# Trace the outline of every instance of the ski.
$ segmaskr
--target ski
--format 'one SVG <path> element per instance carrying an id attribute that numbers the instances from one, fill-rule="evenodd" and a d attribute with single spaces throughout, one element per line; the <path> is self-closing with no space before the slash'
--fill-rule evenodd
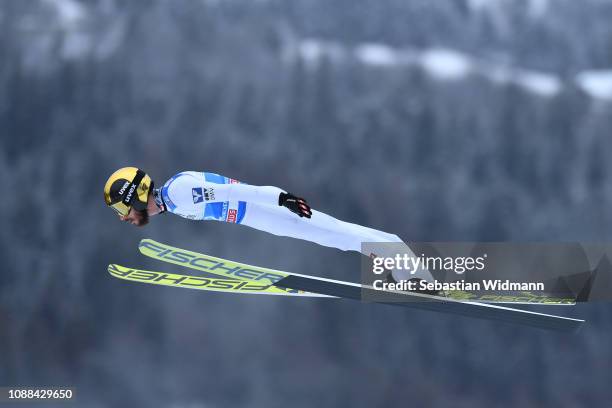
<path id="1" fill-rule="evenodd" d="M 259 284 L 243 280 L 223 278 L 205 277 L 155 271 L 145 270 L 130 268 L 116 264 L 108 264 L 108 271 L 115 278 L 137 282 L 181 288 L 188 288 L 209 291 L 243 294 L 256 294 L 290 296 L 313 297 L 329 297 L 331 296 L 313 293 L 307 293 L 302 291 L 277 287 L 271 284 Z"/>
<path id="2" fill-rule="evenodd" d="M 125 280 L 150 284 L 227 293 L 254 294 L 309 297 L 321 297 L 360 300 L 364 290 L 375 290 L 363 286 L 346 282 L 290 274 L 274 284 L 259 284 L 237 279 L 211 278 L 130 268 L 115 264 L 110 264 L 107 271 L 114 277 Z M 388 296 L 411 296 L 411 301 L 405 303 L 396 297 L 388 302 L 381 301 L 377 302 L 396 306 L 402 306 L 438 312 L 459 314 L 467 316 L 527 325 L 546 329 L 566 331 L 576 331 L 584 321 L 568 318 L 474 302 L 466 302 L 426 295 L 400 292 L 390 292 Z M 452 306 L 445 302 L 453 302 Z M 380 297 L 380 292 L 375 294 Z"/>
<path id="3" fill-rule="evenodd" d="M 290 275 L 288 272 L 280 271 L 243 264 L 175 247 L 149 239 L 142 239 L 139 244 L 139 251 L 144 255 L 165 262 L 228 278 L 237 278 L 261 283 L 263 281 L 272 284 Z M 445 293 L 444 297 L 462 301 L 472 301 L 481 303 L 504 304 L 565 305 L 575 305 L 574 299 L 554 298 L 533 294 L 526 292 L 520 295 L 485 294 L 481 295 L 464 291 L 454 290 Z"/>
<path id="4" fill-rule="evenodd" d="M 361 300 L 366 295 L 376 295 L 376 302 L 400 306 L 461 315 L 478 318 L 495 320 L 553 330 L 568 331 L 575 331 L 581 327 L 583 320 L 511 308 L 493 304 L 408 292 L 382 292 L 370 287 L 354 283 L 310 276 L 263 268 L 232 261 L 174 247 L 148 239 L 143 239 L 138 246 L 141 253 L 152 258 L 204 272 L 210 275 L 222 276 L 226 281 L 246 281 L 266 288 L 265 290 L 248 292 L 284 295 L 320 296 Z M 150 283 L 182 287 L 195 287 L 188 282 L 197 282 L 183 277 L 189 276 L 146 271 L 152 275 L 142 275 L 132 272 L 124 276 L 113 274 L 109 265 L 109 272 L 116 277 Z M 215 290 L 213 284 L 202 284 L 200 288 Z M 246 292 L 229 288 L 222 288 L 218 290 L 244 293 Z M 114 264 L 114 271 L 121 270 Z M 197 279 L 210 279 L 203 276 Z M 228 285 L 228 282 L 215 282 Z"/>

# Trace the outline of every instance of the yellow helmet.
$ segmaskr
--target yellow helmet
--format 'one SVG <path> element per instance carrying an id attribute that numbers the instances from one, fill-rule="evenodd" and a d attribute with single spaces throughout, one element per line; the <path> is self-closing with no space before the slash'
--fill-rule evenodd
<path id="1" fill-rule="evenodd" d="M 154 183 L 150 177 L 142 170 L 135 167 L 124 167 L 114 172 L 108 179 L 104 188 L 104 197 L 106 204 L 112 208 L 119 214 L 126 217 L 132 207 L 139 211 L 145 210 L 147 206 L 148 196 L 153 189 Z"/>

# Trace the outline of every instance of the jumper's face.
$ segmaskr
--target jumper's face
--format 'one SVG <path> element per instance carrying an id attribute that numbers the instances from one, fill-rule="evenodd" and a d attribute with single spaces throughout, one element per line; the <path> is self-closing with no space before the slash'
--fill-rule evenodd
<path id="1" fill-rule="evenodd" d="M 141 227 L 149 223 L 149 218 L 148 214 L 146 210 L 142 211 L 138 211 L 133 208 L 131 208 L 127 216 L 118 215 L 121 221 L 132 223 L 130 224 Z"/>

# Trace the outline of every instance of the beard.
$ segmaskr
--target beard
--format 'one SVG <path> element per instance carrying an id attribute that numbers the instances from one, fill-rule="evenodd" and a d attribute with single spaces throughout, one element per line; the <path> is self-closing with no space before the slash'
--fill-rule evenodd
<path id="1" fill-rule="evenodd" d="M 134 211 L 135 215 L 136 213 L 136 223 L 135 225 L 139 227 L 143 227 L 149 223 L 149 215 L 146 209 L 141 211 L 135 210 Z"/>

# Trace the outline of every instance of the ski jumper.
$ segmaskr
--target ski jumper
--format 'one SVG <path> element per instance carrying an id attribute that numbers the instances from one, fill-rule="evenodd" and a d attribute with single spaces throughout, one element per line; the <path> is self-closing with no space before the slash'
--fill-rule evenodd
<path id="1" fill-rule="evenodd" d="M 355 224 L 342 221 L 313 209 L 311 219 L 301 217 L 278 204 L 279 196 L 284 190 L 271 186 L 255 186 L 242 183 L 234 179 L 208 172 L 186 171 L 176 174 L 154 193 L 158 204 L 164 204 L 168 212 L 193 220 L 214 220 L 240 224 L 276 235 L 295 238 L 310 241 L 324 246 L 336 248 L 345 251 L 362 251 L 361 242 L 404 242 L 396 235 Z M 428 272 L 424 275 L 419 273 L 409 276 L 398 276 L 394 273 L 395 280 L 416 277 L 427 279 Z M 394 256 L 394 254 L 376 254 L 380 256 Z"/>

